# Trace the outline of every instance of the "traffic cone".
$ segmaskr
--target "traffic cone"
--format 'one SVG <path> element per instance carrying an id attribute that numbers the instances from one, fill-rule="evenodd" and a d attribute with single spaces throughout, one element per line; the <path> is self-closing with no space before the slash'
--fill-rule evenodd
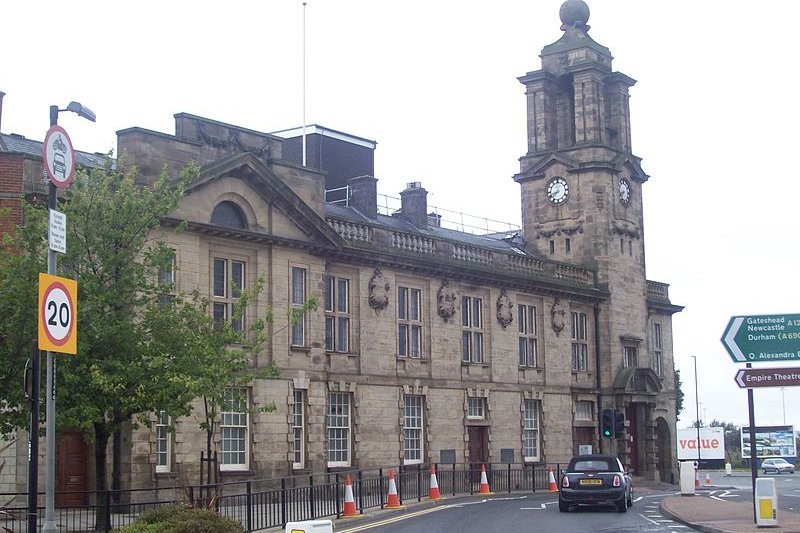
<path id="1" fill-rule="evenodd" d="M 438 499 L 441 497 L 435 472 L 435 467 L 431 464 L 430 471 L 431 476 L 430 478 L 429 499 Z"/>
<path id="2" fill-rule="evenodd" d="M 698 471 L 696 467 L 695 469 L 695 489 L 700 488 L 699 472 Z"/>
<path id="3" fill-rule="evenodd" d="M 549 492 L 558 492 L 558 489 L 553 472 L 551 467 L 548 467 L 548 488 Z"/>
<path id="4" fill-rule="evenodd" d="M 709 473 L 707 471 L 705 479 L 705 486 L 707 487 L 711 486 L 711 482 Z"/>
<path id="5" fill-rule="evenodd" d="M 342 517 L 344 518 L 357 517 L 357 512 L 352 489 L 351 483 L 351 479 L 349 475 L 347 475 L 346 480 L 345 493 L 345 497 L 343 510 Z"/>
<path id="6" fill-rule="evenodd" d="M 398 493 L 397 492 L 393 470 L 389 470 L 389 487 L 386 508 L 389 509 L 397 509 L 402 507 L 399 501 Z"/>
<path id="7" fill-rule="evenodd" d="M 479 494 L 492 494 L 489 487 L 485 466 L 486 465 L 482 465 L 481 479 L 480 483 Z"/>

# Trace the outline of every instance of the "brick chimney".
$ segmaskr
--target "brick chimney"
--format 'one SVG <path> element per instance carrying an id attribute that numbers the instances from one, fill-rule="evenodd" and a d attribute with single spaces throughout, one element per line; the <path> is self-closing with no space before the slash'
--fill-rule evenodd
<path id="1" fill-rule="evenodd" d="M 405 190 L 400 193 L 401 199 L 401 214 L 404 219 L 419 227 L 428 227 L 427 200 L 427 191 L 422 187 L 420 182 L 409 182 Z"/>
<path id="2" fill-rule="evenodd" d="M 351 178 L 347 181 L 350 191 L 349 205 L 357 210 L 366 217 L 373 219 L 377 219 L 377 179 L 371 176 L 366 175 Z"/>

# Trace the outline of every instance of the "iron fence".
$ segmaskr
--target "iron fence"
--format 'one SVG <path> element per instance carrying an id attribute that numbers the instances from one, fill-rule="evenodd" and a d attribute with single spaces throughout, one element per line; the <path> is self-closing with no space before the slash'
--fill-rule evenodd
<path id="1" fill-rule="evenodd" d="M 108 531 L 133 523 L 142 512 L 159 506 L 180 504 L 211 508 L 220 514 L 241 523 L 247 533 L 285 526 L 287 522 L 342 516 L 347 480 L 349 476 L 357 512 L 362 513 L 367 509 L 386 507 L 389 485 L 389 470 L 393 470 L 399 502 L 420 501 L 429 496 L 431 464 L 365 470 L 346 471 L 271 479 L 188 486 L 175 485 L 168 487 L 111 491 L 57 492 L 56 522 L 61 533 L 73 532 Z M 485 464 L 488 483 L 493 493 L 532 492 L 549 489 L 548 468 L 543 465 L 524 465 L 507 463 L 500 465 Z M 481 466 L 465 464 L 433 464 L 441 496 L 479 493 L 481 475 Z M 27 493 L 0 493 L 0 531 L 27 532 Z M 44 514 L 44 494 L 39 494 L 38 524 L 41 532 Z M 558 464 L 552 469 L 556 480 L 561 469 Z M 81 503 L 62 503 L 76 501 Z"/>

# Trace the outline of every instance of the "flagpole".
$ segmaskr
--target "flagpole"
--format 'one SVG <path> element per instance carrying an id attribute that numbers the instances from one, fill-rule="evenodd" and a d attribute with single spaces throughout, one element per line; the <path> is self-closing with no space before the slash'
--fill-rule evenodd
<path id="1" fill-rule="evenodd" d="M 302 58 L 302 165 L 306 167 L 306 8 L 307 2 L 303 0 L 303 35 Z"/>

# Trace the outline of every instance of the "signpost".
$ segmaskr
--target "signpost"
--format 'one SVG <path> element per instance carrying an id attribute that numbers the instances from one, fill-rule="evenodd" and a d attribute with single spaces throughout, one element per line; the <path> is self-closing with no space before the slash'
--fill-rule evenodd
<path id="1" fill-rule="evenodd" d="M 73 280 L 52 275 L 39 273 L 39 283 L 38 344 L 40 348 L 54 352 L 76 354 L 77 338 L 77 283 Z"/>
<path id="2" fill-rule="evenodd" d="M 788 368 L 753 369 L 751 363 L 793 360 L 800 360 L 800 314 L 736 316 L 731 318 L 720 340 L 733 361 L 746 363 L 746 369 L 737 371 L 735 379 L 740 388 L 746 388 L 748 401 L 750 458 L 756 457 L 756 439 L 753 388 L 758 387 L 800 386 L 800 369 Z M 753 492 L 754 522 L 757 522 L 756 515 L 755 499 L 757 471 L 757 461 L 751 458 L 750 463 Z"/>
<path id="3" fill-rule="evenodd" d="M 782 387 L 789 386 L 800 386 L 800 368 L 790 368 L 746 369 L 741 369 L 736 373 L 735 380 L 740 388 Z"/>
<path id="4" fill-rule="evenodd" d="M 734 362 L 762 362 L 792 360 L 800 360 L 800 314 L 780 315 L 736 316 L 732 317 L 721 339 L 724 346 Z"/>
<path id="5" fill-rule="evenodd" d="M 75 171 L 75 153 L 70 138 L 64 129 L 54 124 L 47 132 L 43 145 L 44 166 L 48 177 L 53 184 L 59 188 L 67 188 L 72 181 Z"/>

